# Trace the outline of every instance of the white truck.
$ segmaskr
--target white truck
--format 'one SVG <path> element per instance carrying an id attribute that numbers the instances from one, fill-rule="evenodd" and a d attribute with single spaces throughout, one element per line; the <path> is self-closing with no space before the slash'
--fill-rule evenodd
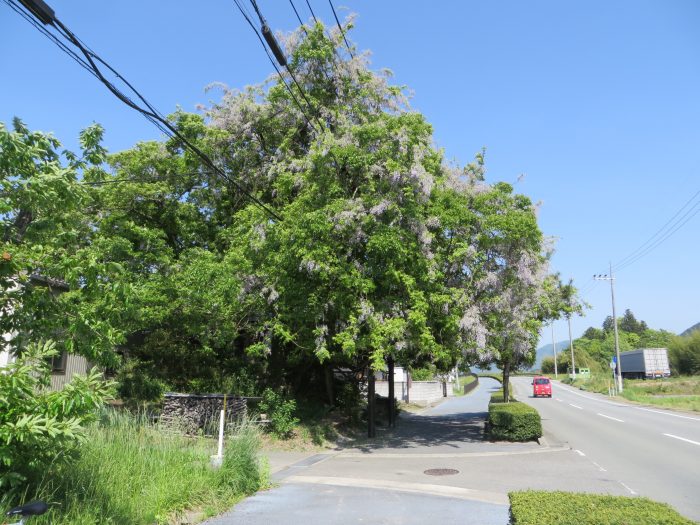
<path id="1" fill-rule="evenodd" d="M 670 369 L 668 357 L 668 352 L 666 348 L 645 348 L 620 353 L 621 367 L 621 373 L 624 378 L 633 379 L 646 379 L 670 377 Z"/>

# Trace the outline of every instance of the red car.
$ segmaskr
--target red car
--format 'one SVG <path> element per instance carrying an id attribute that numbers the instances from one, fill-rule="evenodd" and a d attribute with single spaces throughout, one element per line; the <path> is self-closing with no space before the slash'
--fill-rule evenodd
<path id="1" fill-rule="evenodd" d="M 532 382 L 533 388 L 533 397 L 543 396 L 552 397 L 552 386 L 549 378 L 540 376 L 534 377 Z"/>

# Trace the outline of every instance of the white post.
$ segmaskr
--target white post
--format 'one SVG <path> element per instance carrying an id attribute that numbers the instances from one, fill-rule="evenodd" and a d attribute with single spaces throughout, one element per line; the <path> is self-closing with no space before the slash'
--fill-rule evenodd
<path id="1" fill-rule="evenodd" d="M 223 449 L 224 427 L 224 410 L 221 410 L 220 415 L 219 441 L 218 442 L 218 455 L 217 453 L 218 458 L 223 458 Z"/>

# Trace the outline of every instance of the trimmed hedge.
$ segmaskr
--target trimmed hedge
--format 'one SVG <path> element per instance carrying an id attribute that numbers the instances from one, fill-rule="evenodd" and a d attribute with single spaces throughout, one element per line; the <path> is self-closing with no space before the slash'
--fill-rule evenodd
<path id="1" fill-rule="evenodd" d="M 497 440 L 518 441 L 525 441 L 536 440 L 542 436 L 542 429 L 540 416 L 537 410 L 523 403 L 516 401 L 512 401 L 508 403 L 491 403 L 489 406 L 489 424 L 490 434 L 492 438 Z"/>
<path id="2" fill-rule="evenodd" d="M 646 498 L 613 496 L 591 494 L 541 491 L 510 492 L 510 525 L 539 525 L 543 524 L 554 525 L 692 525 L 694 522 L 681 516 L 668 505 L 652 501 Z"/>

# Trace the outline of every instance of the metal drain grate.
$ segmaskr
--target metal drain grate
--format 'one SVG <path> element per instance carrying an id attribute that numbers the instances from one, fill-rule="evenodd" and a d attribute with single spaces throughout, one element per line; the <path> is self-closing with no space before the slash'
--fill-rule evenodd
<path id="1" fill-rule="evenodd" d="M 459 471 L 455 469 L 443 468 L 437 468 L 433 469 L 424 470 L 424 474 L 429 475 L 435 476 L 439 476 L 454 475 L 459 473 Z"/>

